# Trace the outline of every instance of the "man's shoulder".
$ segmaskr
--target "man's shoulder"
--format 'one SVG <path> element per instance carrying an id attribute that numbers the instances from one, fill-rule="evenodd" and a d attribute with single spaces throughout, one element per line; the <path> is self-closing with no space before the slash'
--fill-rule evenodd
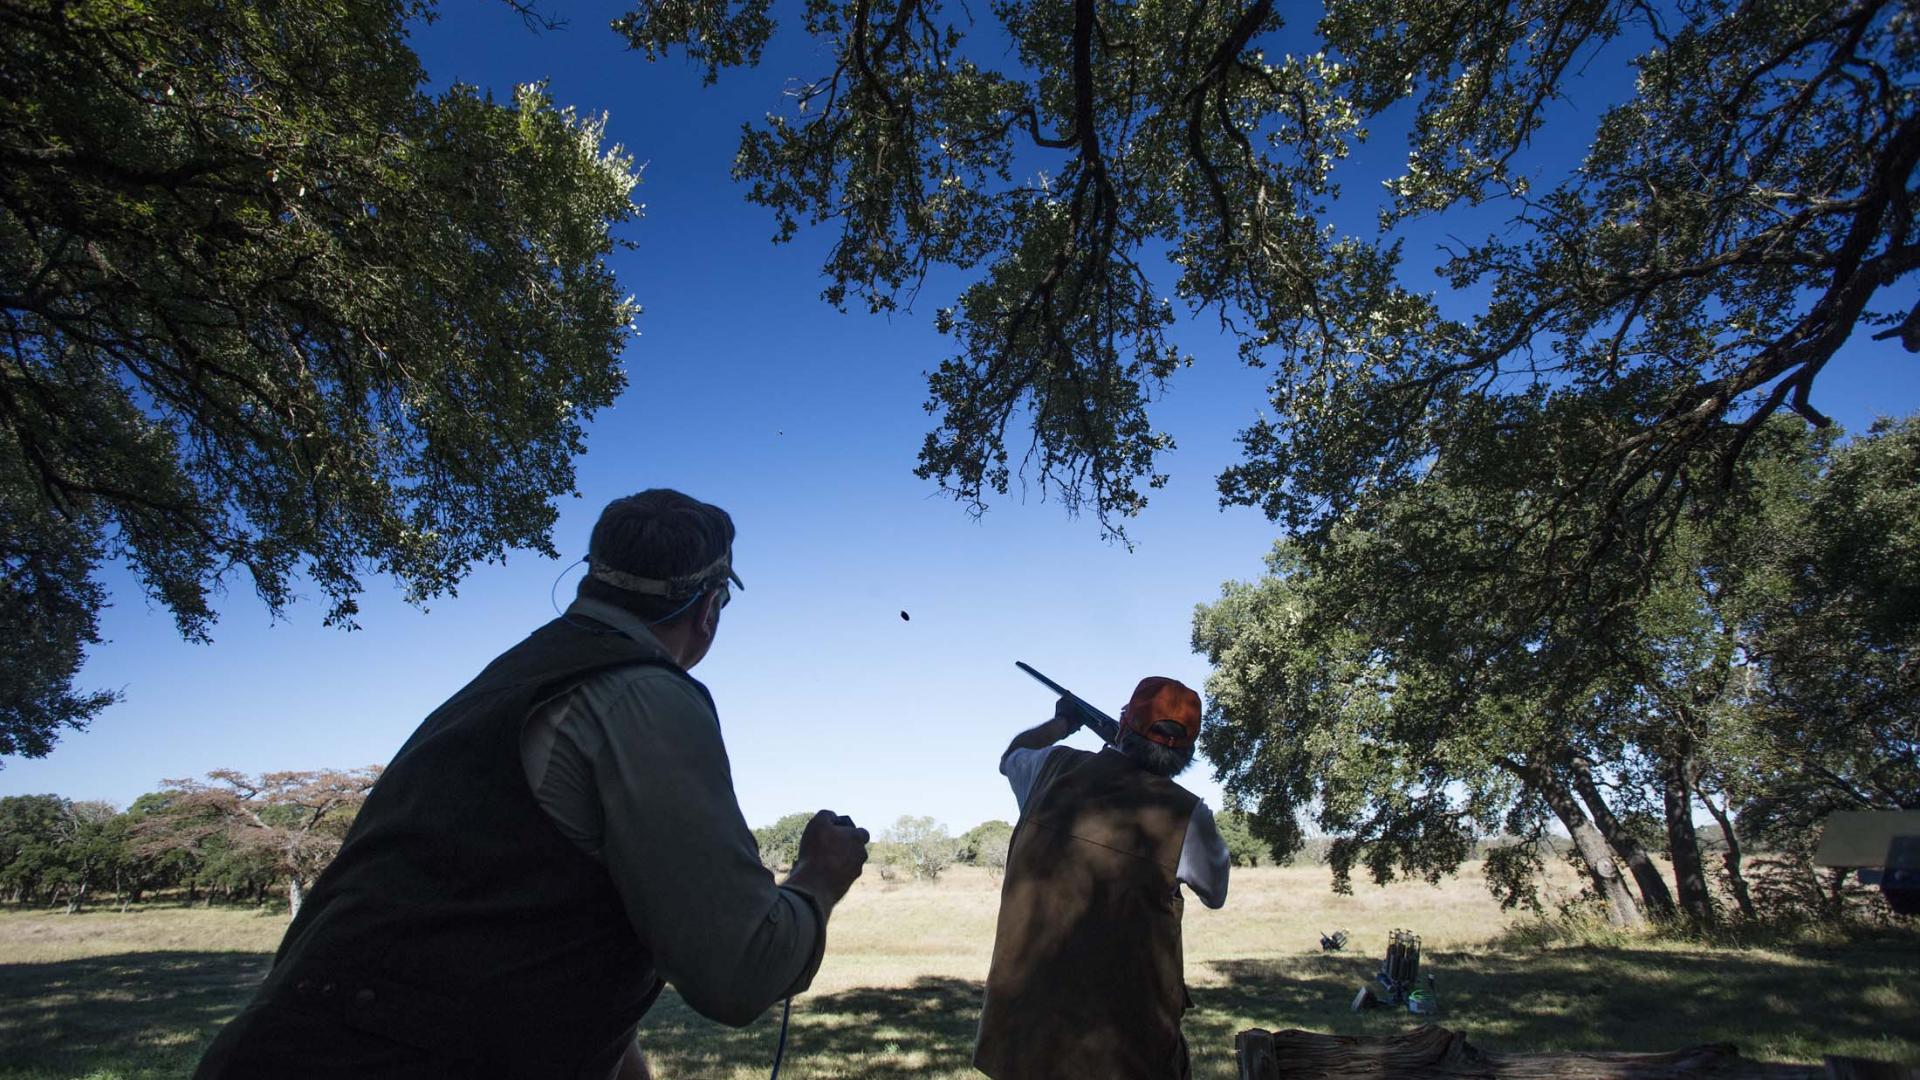
<path id="1" fill-rule="evenodd" d="M 1036 764 L 1046 760 L 1053 755 L 1060 753 L 1081 753 L 1073 748 L 1060 744 L 1038 747 L 1010 747 L 1002 756 L 1003 765 L 1013 762 Z"/>
<path id="2" fill-rule="evenodd" d="M 713 712 L 712 698 L 703 683 L 670 662 L 639 660 L 633 663 L 616 666 L 598 673 L 588 680 L 604 690 L 638 695 L 651 702 L 687 704 L 706 712 Z"/>
<path id="3" fill-rule="evenodd" d="M 1057 763 L 1065 765 L 1076 759 L 1092 757 L 1091 753 L 1061 744 L 1055 744 L 1051 746 L 1014 748 L 1007 751 L 1001 759 L 1000 771 L 1004 775 L 1011 776 L 1023 774 L 1030 778 L 1047 765 Z"/>
<path id="4" fill-rule="evenodd" d="M 1062 762 L 1067 762 L 1086 759 L 1095 756 L 1094 752 L 1087 751 L 1063 744 L 1055 744 L 1035 751 L 1039 759 L 1058 760 Z"/>
<path id="5" fill-rule="evenodd" d="M 603 738 L 629 740 L 691 730 L 719 731 L 717 710 L 704 686 L 676 666 L 641 661 L 611 667 L 594 673 L 566 690 L 566 700 L 572 704 L 560 722 L 561 729 L 576 739 L 599 744 Z"/>

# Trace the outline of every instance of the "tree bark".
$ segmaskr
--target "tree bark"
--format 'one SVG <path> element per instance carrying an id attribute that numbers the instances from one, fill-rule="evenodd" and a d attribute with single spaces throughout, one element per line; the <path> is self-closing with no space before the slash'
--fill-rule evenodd
<path id="1" fill-rule="evenodd" d="M 290 910 L 290 919 L 297 916 L 304 900 L 306 890 L 303 883 L 297 875 L 289 875 L 288 893 Z"/>
<path id="2" fill-rule="evenodd" d="M 1604 838 L 1592 824 L 1565 782 L 1552 771 L 1538 765 L 1509 758 L 1501 758 L 1501 764 L 1542 796 L 1569 834 L 1586 867 L 1591 883 L 1607 904 L 1609 924 L 1622 927 L 1633 927 L 1644 924 L 1643 913 L 1620 873 Z"/>
<path id="3" fill-rule="evenodd" d="M 1742 870 L 1743 855 L 1739 840 L 1730 817 L 1717 803 L 1702 791 L 1697 796 L 1721 828 L 1727 847 L 1723 855 L 1723 861 L 1728 874 L 1729 886 L 1742 917 L 1751 921 L 1757 917 Z"/>
<path id="4" fill-rule="evenodd" d="M 1589 768 L 1582 764 L 1571 768 L 1571 779 L 1592 816 L 1597 827 L 1632 875 L 1648 917 L 1658 921 L 1670 920 L 1675 914 L 1674 899 L 1658 867 L 1638 841 L 1613 814 Z"/>
<path id="5" fill-rule="evenodd" d="M 1632 927 L 1644 924 L 1643 914 L 1619 870 L 1605 839 L 1588 818 L 1564 781 L 1546 769 L 1538 766 L 1523 766 L 1516 771 L 1541 794 L 1568 832 L 1585 865 L 1591 881 L 1607 905 L 1609 922 L 1614 926 Z"/>
<path id="6" fill-rule="evenodd" d="M 1664 778 L 1664 804 L 1670 851 L 1674 867 L 1679 905 L 1683 916 L 1697 927 L 1711 926 L 1714 921 L 1713 907 L 1692 819 L 1692 800 L 1690 757 L 1686 752 L 1672 754 L 1663 764 Z"/>

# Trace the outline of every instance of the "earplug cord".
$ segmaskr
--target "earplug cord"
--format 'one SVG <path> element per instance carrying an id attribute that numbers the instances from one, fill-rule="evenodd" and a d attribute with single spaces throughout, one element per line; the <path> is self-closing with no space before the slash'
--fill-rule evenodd
<path id="1" fill-rule="evenodd" d="M 792 1001 L 792 997 L 788 996 L 785 1000 L 776 1051 L 773 1061 L 770 1080 L 778 1080 L 788 1035 L 788 1030 Z"/>

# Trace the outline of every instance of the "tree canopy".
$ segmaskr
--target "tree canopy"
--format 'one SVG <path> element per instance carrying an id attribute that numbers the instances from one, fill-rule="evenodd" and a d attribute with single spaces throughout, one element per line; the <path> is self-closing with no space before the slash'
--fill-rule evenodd
<path id="1" fill-rule="evenodd" d="M 993 819 L 984 822 L 967 831 L 958 840 L 957 858 L 959 862 L 984 868 L 996 876 L 1004 870 L 1014 827 L 1004 820 Z"/>
<path id="2" fill-rule="evenodd" d="M 802 837 L 813 816 L 813 812 L 797 811 L 783 816 L 770 825 L 753 830 L 762 862 L 771 870 L 789 870 L 797 858 Z"/>
<path id="3" fill-rule="evenodd" d="M 1647 914 L 1711 923 L 1721 894 L 1755 915 L 1741 866 L 1743 835 L 1799 842 L 1830 809 L 1896 809 L 1920 802 L 1920 762 L 1913 722 L 1920 637 L 1910 597 L 1882 590 L 1881 577 L 1914 558 L 1915 535 L 1905 511 L 1920 492 L 1920 421 L 1880 428 L 1839 448 L 1781 421 L 1761 428 L 1740 464 L 1738 495 L 1687 510 L 1633 597 L 1575 620 L 1525 622 L 1526 612 L 1481 591 L 1479 566 L 1505 552 L 1474 482 L 1440 466 L 1369 525 L 1336 527 L 1327 551 L 1309 562 L 1289 543 L 1278 545 L 1261 582 L 1231 585 L 1196 614 L 1194 644 L 1214 665 L 1203 748 L 1220 769 L 1229 795 L 1252 806 L 1252 830 L 1282 856 L 1300 848 L 1303 815 L 1337 837 L 1328 855 L 1339 886 L 1360 866 L 1381 882 L 1406 873 L 1433 878 L 1458 868 L 1482 836 L 1498 833 L 1521 839 L 1488 854 L 1489 883 L 1507 903 L 1530 903 L 1551 830 L 1564 832 L 1593 889 L 1625 923 Z M 1721 862 L 1712 864 L 1692 821 L 1702 809 L 1720 825 Z M 1665 855 L 1674 867 L 1671 889 L 1650 856 Z"/>
<path id="4" fill-rule="evenodd" d="M 916 879 L 934 881 L 957 860 L 962 844 L 950 835 L 945 825 L 928 816 L 901 815 L 895 823 L 883 832 L 883 840 L 898 850 L 903 861 Z"/>
<path id="5" fill-rule="evenodd" d="M 349 770 L 276 771 L 252 776 L 228 769 L 209 772 L 207 783 L 190 778 L 165 781 L 166 812 L 147 817 L 141 830 L 149 853 L 204 849 L 210 842 L 243 857 L 251 856 L 264 864 L 270 876 L 286 880 L 290 917 L 296 916 L 311 885 L 339 851 L 353 821 L 383 769 L 378 765 Z"/>
<path id="6" fill-rule="evenodd" d="M 1523 903 L 1555 823 L 1616 915 L 1714 916 L 1692 813 L 1705 808 L 1738 843 L 1733 817 L 1800 768 L 1802 812 L 1819 791 L 1886 803 L 1912 770 L 1903 727 L 1874 703 L 1902 704 L 1906 639 L 1866 644 L 1867 592 L 1877 544 L 1896 544 L 1915 478 L 1892 465 L 1861 471 L 1885 485 L 1848 502 L 1816 383 L 1851 339 L 1919 353 L 1920 19 L 1900 0 L 1327 1 L 1312 27 L 1290 27 L 1272 0 L 996 2 L 990 26 L 940 0 L 810 0 L 797 20 L 823 61 L 790 81 L 786 103 L 743 131 L 734 171 L 786 240 L 807 227 L 829 232 L 825 300 L 884 312 L 913 301 L 937 271 L 964 282 L 935 318 L 954 350 L 931 371 L 920 472 L 977 510 L 1024 476 L 1117 536 L 1161 483 L 1171 439 L 1149 419 L 1151 401 L 1192 361 L 1179 310 L 1235 340 L 1241 361 L 1268 372 L 1266 411 L 1240 433 L 1241 457 L 1217 477 L 1223 503 L 1256 506 L 1289 533 L 1260 585 L 1235 587 L 1198 617 L 1194 644 L 1217 665 L 1208 749 L 1260 837 L 1284 854 L 1303 841 L 1297 815 L 1311 805 L 1328 831 L 1337 882 L 1362 865 L 1379 877 L 1450 872 L 1488 830 L 1522 837 L 1488 860 L 1497 890 Z M 761 58 L 776 25 L 764 0 L 641 0 L 614 28 L 651 60 L 683 48 L 709 81 Z M 1384 131 L 1406 139 L 1370 229 L 1350 212 L 1363 141 Z M 1438 293 L 1408 263 L 1409 237 L 1448 233 Z M 1799 693 L 1834 717 L 1792 756 Z M 1856 655 L 1878 675 L 1850 697 L 1828 661 Z M 1874 528 L 1874 540 L 1842 541 L 1845 523 L 1807 517 L 1818 504 Z M 1676 860 L 1672 889 L 1652 865 L 1649 844 Z M 1792 536 L 1795 566 L 1782 563 L 1767 541 Z"/>
<path id="7" fill-rule="evenodd" d="M 827 59 L 795 77 L 784 106 L 745 128 L 734 167 L 751 200 L 772 210 L 779 240 L 810 226 L 832 231 L 825 299 L 885 311 L 913 299 L 933 269 L 958 268 L 969 282 L 937 318 L 956 346 L 930 375 L 927 410 L 936 416 L 918 470 L 976 508 L 1025 471 L 1116 533 L 1161 482 L 1170 439 L 1150 422 L 1149 402 L 1190 358 L 1176 334 L 1175 300 L 1233 335 L 1245 362 L 1271 371 L 1269 414 L 1241 432 L 1244 457 L 1219 477 L 1221 496 L 1317 537 L 1417 480 L 1437 460 L 1507 439 L 1545 454 L 1543 501 L 1525 525 L 1558 541 L 1542 548 L 1551 604 L 1619 549 L 1631 559 L 1659 544 L 1689 486 L 1725 480 L 1756 430 L 1784 407 L 1821 426 L 1814 383 L 1858 326 L 1920 351 L 1920 314 L 1910 286 L 1920 253 L 1912 205 L 1920 150 L 1920 25 L 1898 0 L 1704 0 L 1698 3 L 1330 0 L 1308 36 L 1270 0 L 1000 2 L 983 28 L 968 7 L 931 0 L 810 0 L 798 21 Z M 642 0 L 614 28 L 651 59 L 683 48 L 711 82 L 727 67 L 757 63 L 776 25 L 765 0 Z M 1481 203 L 1508 211 L 1503 227 L 1449 251 L 1443 276 L 1480 310 L 1460 313 L 1408 282 L 1403 227 Z M 1371 128 L 1405 129 L 1408 151 L 1371 235 L 1334 226 L 1346 161 Z M 1612 103 L 1595 115 L 1566 107 L 1574 94 Z M 1545 143 L 1587 146 L 1577 162 L 1557 161 Z"/>
<path id="8" fill-rule="evenodd" d="M 623 388 L 618 354 L 638 309 L 620 293 L 606 263 L 637 177 L 623 150 L 603 147 L 603 123 L 555 106 L 540 86 L 523 86 L 505 103 L 460 84 L 431 95 L 405 32 L 431 5 L 397 0 L 79 4 L 8 0 L 0 8 L 0 532 L 0 754 L 45 754 L 61 726 L 81 724 L 115 696 L 72 687 L 84 647 L 96 640 L 102 564 L 124 561 L 189 639 L 206 639 L 215 615 L 208 597 L 240 574 L 272 612 L 281 615 L 304 577 L 326 598 L 326 621 L 351 627 L 365 574 L 391 575 L 415 603 L 450 592 L 470 566 L 523 546 L 551 553 L 552 498 L 571 490 L 583 423 Z"/>

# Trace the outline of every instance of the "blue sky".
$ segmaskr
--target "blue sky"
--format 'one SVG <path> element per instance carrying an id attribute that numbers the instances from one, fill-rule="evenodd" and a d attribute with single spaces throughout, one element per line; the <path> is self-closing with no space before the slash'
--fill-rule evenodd
<path id="1" fill-rule="evenodd" d="M 1244 369 L 1204 318 L 1179 337 L 1196 358 L 1152 416 L 1180 445 L 1166 462 L 1174 479 L 1132 526 L 1134 551 L 1102 542 L 1097 524 L 1017 492 L 976 521 L 911 471 L 927 422 L 923 373 L 950 352 L 930 320 L 953 293 L 952 279 L 932 281 L 915 311 L 886 318 L 834 312 L 818 299 L 822 232 L 774 247 L 770 214 L 747 203 L 727 174 L 740 124 L 780 105 L 787 77 L 819 72 L 825 60 L 799 41 L 703 90 L 697 70 L 676 60 L 651 66 L 604 28 L 622 4 L 565 4 L 569 28 L 535 35 L 501 3 L 452 3 L 413 39 L 436 86 L 459 78 L 506 95 L 514 83 L 549 78 L 555 100 L 610 116 L 609 133 L 642 163 L 645 218 L 625 231 L 638 248 L 615 259 L 621 281 L 646 309 L 625 357 L 631 388 L 594 423 L 578 475 L 580 497 L 563 501 L 555 536 L 563 561 L 523 553 L 472 574 L 453 597 L 411 609 L 387 582 L 371 579 L 356 633 L 321 628 L 319 603 L 299 604 L 275 624 L 242 580 L 233 581 L 212 646 L 187 645 L 122 573 L 80 686 L 120 688 L 127 698 L 41 760 L 8 759 L 0 770 L 0 794 L 51 792 L 124 804 L 162 781 L 227 766 L 249 772 L 384 763 L 421 718 L 494 656 L 554 613 L 549 593 L 566 603 L 594 516 L 607 500 L 650 486 L 673 486 L 728 508 L 740 529 L 734 564 L 748 585 L 726 611 L 716 648 L 696 672 L 717 698 L 746 819 L 760 825 L 786 812 L 829 807 L 876 826 L 906 814 L 930 814 L 957 831 L 1016 810 L 994 764 L 1008 737 L 1051 714 L 1051 697 L 1012 667 L 1021 658 L 1114 712 L 1141 675 L 1168 674 L 1201 689 L 1207 668 L 1189 649 L 1191 611 L 1229 579 L 1254 577 L 1278 530 L 1252 509 L 1218 509 L 1213 477 L 1237 456 L 1233 437 L 1264 405 L 1261 373 Z M 1920 408 L 1920 367 L 1894 347 L 1859 336 L 1820 379 L 1814 401 L 1850 429 Z M 1218 792 L 1203 761 L 1184 779 L 1217 806 Z M 1399 141 L 1384 137 L 1369 152 L 1398 155 Z M 1439 262 L 1410 246 L 1411 265 Z"/>

